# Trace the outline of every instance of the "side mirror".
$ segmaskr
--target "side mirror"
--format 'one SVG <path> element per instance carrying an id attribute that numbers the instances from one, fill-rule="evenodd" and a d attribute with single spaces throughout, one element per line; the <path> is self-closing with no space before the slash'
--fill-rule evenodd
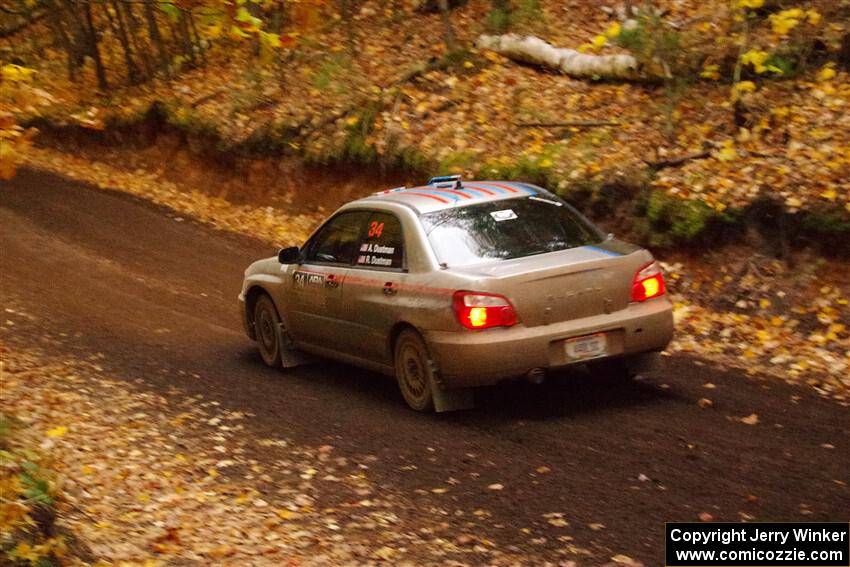
<path id="1" fill-rule="evenodd" d="M 282 264 L 289 264 L 296 263 L 299 259 L 300 255 L 300 251 L 298 247 L 287 247 L 279 250 L 278 255 L 278 261 Z"/>

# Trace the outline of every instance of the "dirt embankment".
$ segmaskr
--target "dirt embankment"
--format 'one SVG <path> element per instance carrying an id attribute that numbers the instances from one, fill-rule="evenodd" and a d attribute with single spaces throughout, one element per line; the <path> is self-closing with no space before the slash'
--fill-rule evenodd
<path id="1" fill-rule="evenodd" d="M 155 108 L 141 122 L 98 130 L 78 126 L 58 125 L 41 119 L 33 123 L 39 130 L 37 141 L 40 145 L 132 172 L 152 172 L 162 180 L 199 189 L 214 197 L 222 198 L 236 205 L 269 206 L 297 213 L 310 213 L 331 210 L 346 202 L 392 186 L 425 182 L 417 172 L 386 171 L 379 168 L 341 162 L 332 166 L 308 163 L 301 157 L 284 152 L 269 156 L 246 146 L 224 148 L 221 139 L 211 134 L 189 132 L 169 124 Z"/>
<path id="2" fill-rule="evenodd" d="M 281 209 L 294 214 L 309 214 L 329 211 L 348 201 L 393 186 L 423 184 L 433 172 L 400 168 L 380 163 L 358 163 L 350 161 L 315 163 L 306 159 L 293 149 L 284 147 L 273 133 L 262 134 L 234 146 L 212 131 L 188 129 L 174 124 L 160 105 L 154 104 L 140 121 L 93 129 L 38 119 L 30 123 L 40 130 L 36 141 L 39 145 L 108 165 L 128 172 L 151 173 L 161 180 L 195 188 L 214 198 L 222 198 L 233 204 Z M 621 181 L 586 190 L 570 190 L 566 198 L 605 229 L 622 237 L 654 248 L 696 254 L 725 245 L 743 246 L 762 255 L 787 259 L 798 252 L 814 251 L 819 256 L 850 258 L 850 241 L 809 213 L 789 214 L 776 204 L 768 201 L 757 201 L 734 216 L 703 215 L 680 202 L 665 197 L 640 180 Z"/>

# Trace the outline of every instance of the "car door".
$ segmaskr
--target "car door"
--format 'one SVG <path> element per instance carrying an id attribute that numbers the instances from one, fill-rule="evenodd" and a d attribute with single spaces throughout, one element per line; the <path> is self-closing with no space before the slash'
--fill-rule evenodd
<path id="1" fill-rule="evenodd" d="M 297 346 L 311 346 L 343 352 L 351 352 L 351 321 L 343 299 L 347 280 L 369 213 L 365 211 L 345 211 L 330 219 L 308 242 L 303 249 L 302 262 L 298 265 L 291 266 L 287 274 L 290 279 L 287 324 L 291 336 Z"/>
<path id="2" fill-rule="evenodd" d="M 404 285 L 407 276 L 406 271 L 404 241 L 401 220 L 392 213 L 375 211 L 369 217 L 363 238 L 358 248 L 358 253 L 346 283 L 346 300 L 353 325 L 357 330 L 352 336 L 355 352 L 359 356 L 373 361 L 387 362 L 387 337 L 393 325 L 398 321 L 408 295 Z"/>

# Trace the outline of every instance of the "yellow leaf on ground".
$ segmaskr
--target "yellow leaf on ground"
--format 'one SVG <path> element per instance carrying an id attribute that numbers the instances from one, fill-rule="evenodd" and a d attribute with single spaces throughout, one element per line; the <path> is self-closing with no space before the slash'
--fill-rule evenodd
<path id="1" fill-rule="evenodd" d="M 68 432 L 68 428 L 65 426 L 57 426 L 47 431 L 46 435 L 51 438 L 58 438 L 64 436 Z"/>
<path id="2" fill-rule="evenodd" d="M 834 63 L 830 63 L 822 68 L 818 73 L 818 79 L 824 81 L 829 80 L 835 77 L 837 73 L 834 68 Z"/>
<path id="3" fill-rule="evenodd" d="M 383 546 L 374 552 L 374 556 L 381 559 L 388 561 L 394 557 L 397 553 L 397 551 L 387 546 Z"/>
<path id="4" fill-rule="evenodd" d="M 741 422 L 748 425 L 755 425 L 759 423 L 759 419 L 757 414 L 754 413 L 746 417 L 740 419 Z"/>

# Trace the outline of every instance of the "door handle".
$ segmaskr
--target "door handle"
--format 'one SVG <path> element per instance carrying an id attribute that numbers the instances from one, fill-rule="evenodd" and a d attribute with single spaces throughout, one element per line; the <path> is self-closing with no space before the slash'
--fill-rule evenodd
<path id="1" fill-rule="evenodd" d="M 393 282 L 386 282 L 383 287 L 383 290 L 382 290 L 385 295 L 395 295 L 398 291 L 398 287 L 394 286 Z"/>
<path id="2" fill-rule="evenodd" d="M 339 286 L 339 282 L 333 274 L 328 274 L 325 280 L 325 286 L 329 288 L 336 288 Z"/>

